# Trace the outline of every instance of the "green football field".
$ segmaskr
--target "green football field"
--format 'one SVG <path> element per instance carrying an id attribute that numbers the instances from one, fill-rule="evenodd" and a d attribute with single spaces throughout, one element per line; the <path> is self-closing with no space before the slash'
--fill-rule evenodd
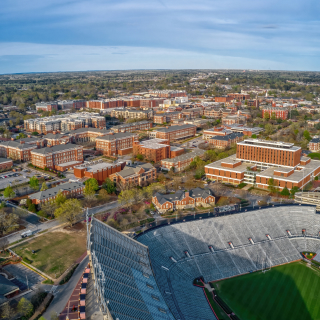
<path id="1" fill-rule="evenodd" d="M 305 262 L 293 262 L 293 263 L 276 267 L 264 273 L 258 272 L 220 281 L 214 284 L 218 294 L 241 320 L 320 320 L 320 271 L 310 267 Z"/>

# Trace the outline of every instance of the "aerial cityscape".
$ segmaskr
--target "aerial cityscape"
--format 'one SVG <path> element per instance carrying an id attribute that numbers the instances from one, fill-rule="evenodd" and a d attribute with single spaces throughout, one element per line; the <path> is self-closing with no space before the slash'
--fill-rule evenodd
<path id="1" fill-rule="evenodd" d="M 222 2 L 166 0 L 148 1 L 77 0 L 15 1 L 4 0 L 1 4 L 0 63 L 0 318 L 7 320 L 320 320 L 320 118 L 319 3 L 312 0 L 306 3 L 235 1 Z"/>

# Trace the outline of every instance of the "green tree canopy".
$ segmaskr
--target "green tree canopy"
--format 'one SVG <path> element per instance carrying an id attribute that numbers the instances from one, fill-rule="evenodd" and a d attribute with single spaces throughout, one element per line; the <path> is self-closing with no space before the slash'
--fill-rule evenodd
<path id="1" fill-rule="evenodd" d="M 32 176 L 29 181 L 29 184 L 31 188 L 37 190 L 39 187 L 39 181 L 37 177 L 33 176 Z"/>
<path id="2" fill-rule="evenodd" d="M 48 187 L 45 182 L 43 182 L 41 187 L 40 191 L 44 191 L 48 189 Z"/>
<path id="3" fill-rule="evenodd" d="M 58 206 L 62 204 L 67 200 L 65 195 L 63 194 L 61 190 L 60 189 L 55 199 L 56 206 L 57 204 Z"/>
<path id="4" fill-rule="evenodd" d="M 10 185 L 8 185 L 5 189 L 3 194 L 5 198 L 11 198 L 15 196 L 15 193 Z"/>
<path id="5" fill-rule="evenodd" d="M 75 223 L 81 219 L 83 213 L 83 209 L 81 204 L 79 200 L 75 199 L 68 199 L 62 204 L 60 206 L 54 213 L 55 217 L 62 221 L 62 222 L 66 222 L 71 226 Z"/>
<path id="6" fill-rule="evenodd" d="M 94 178 L 90 178 L 83 183 L 87 186 L 89 184 L 90 184 L 93 190 L 96 191 L 99 189 L 99 185 L 97 180 Z"/>
<path id="7" fill-rule="evenodd" d="M 116 192 L 116 185 L 113 181 L 112 182 L 110 178 L 107 178 L 104 182 L 102 186 L 108 193 L 108 194 L 112 194 Z"/>

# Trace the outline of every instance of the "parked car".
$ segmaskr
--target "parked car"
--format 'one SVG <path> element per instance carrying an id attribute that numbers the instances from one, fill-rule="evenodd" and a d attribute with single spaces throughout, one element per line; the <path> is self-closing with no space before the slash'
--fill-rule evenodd
<path id="1" fill-rule="evenodd" d="M 32 235 L 33 234 L 31 230 L 28 230 L 22 233 L 21 234 L 21 238 L 25 238 Z"/>

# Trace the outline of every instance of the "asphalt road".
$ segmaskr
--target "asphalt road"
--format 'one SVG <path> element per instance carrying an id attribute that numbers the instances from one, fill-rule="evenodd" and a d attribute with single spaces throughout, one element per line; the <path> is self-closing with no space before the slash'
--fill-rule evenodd
<path id="1" fill-rule="evenodd" d="M 29 223 L 26 225 L 26 229 L 22 230 L 18 233 L 11 235 L 10 234 L 7 238 L 10 244 L 16 241 L 21 240 L 21 233 L 26 232 L 24 231 L 30 230 L 35 233 L 39 233 L 41 231 L 46 230 L 57 226 L 61 223 L 59 222 L 61 221 L 55 220 L 46 222 L 42 223 L 34 224 Z"/>
<path id="2" fill-rule="evenodd" d="M 63 310 L 68 302 L 69 299 L 76 285 L 80 278 L 83 273 L 84 269 L 87 265 L 89 261 L 89 259 L 87 255 L 82 262 L 81 262 L 77 268 L 69 281 L 64 285 L 58 287 L 54 293 L 54 297 L 51 303 L 47 309 L 43 316 L 46 320 L 50 320 L 51 318 L 51 314 L 54 313 L 60 314 Z"/>
<path id="3" fill-rule="evenodd" d="M 120 206 L 118 202 L 119 201 L 115 201 L 111 202 L 101 206 L 92 208 L 89 209 L 89 214 L 95 214 L 99 213 L 106 212 L 109 210 L 116 208 Z"/>

